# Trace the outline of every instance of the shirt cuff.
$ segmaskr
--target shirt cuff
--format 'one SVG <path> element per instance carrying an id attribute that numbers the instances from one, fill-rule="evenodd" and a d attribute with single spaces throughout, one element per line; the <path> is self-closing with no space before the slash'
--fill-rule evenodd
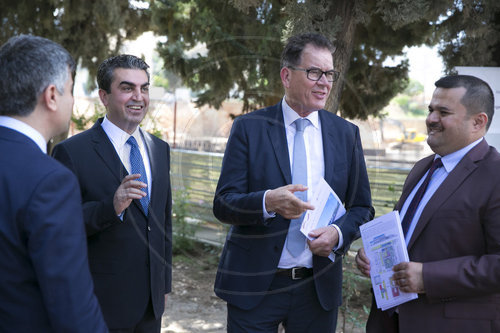
<path id="1" fill-rule="evenodd" d="M 335 224 L 331 224 L 330 226 L 335 228 L 338 232 L 339 237 L 338 244 L 337 246 L 332 249 L 332 251 L 336 251 L 341 248 L 342 248 L 343 244 L 343 236 L 341 231 L 339 227 Z"/>
<path id="2" fill-rule="evenodd" d="M 264 220 L 271 219 L 269 218 L 274 218 L 276 216 L 276 212 L 267 212 L 266 208 L 265 207 L 265 201 L 267 193 L 271 190 L 266 190 L 263 196 L 262 206 L 263 208 L 263 216 Z"/>

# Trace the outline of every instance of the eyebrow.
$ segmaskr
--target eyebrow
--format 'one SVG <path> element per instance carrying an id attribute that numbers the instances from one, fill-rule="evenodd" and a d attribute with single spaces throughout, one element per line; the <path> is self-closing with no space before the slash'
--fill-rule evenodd
<path id="1" fill-rule="evenodd" d="M 136 86 L 136 84 L 128 81 L 123 81 L 118 85 L 123 85 Z M 151 83 L 147 82 L 143 84 L 142 83 L 141 87 L 149 86 L 150 84 Z"/>
<path id="2" fill-rule="evenodd" d="M 321 68 L 314 66 L 312 66 L 306 69 L 311 70 L 318 70 L 323 71 Z M 324 71 L 324 72 L 334 72 L 335 70 L 336 69 L 332 69 L 328 70 Z"/>

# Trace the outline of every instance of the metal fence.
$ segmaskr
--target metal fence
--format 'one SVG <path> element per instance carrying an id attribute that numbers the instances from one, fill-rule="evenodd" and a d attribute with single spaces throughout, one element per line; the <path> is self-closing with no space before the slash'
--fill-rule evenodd
<path id="1" fill-rule="evenodd" d="M 223 154 L 217 153 L 202 152 L 178 149 L 173 149 L 171 156 L 171 175 L 173 191 L 187 191 L 189 200 L 189 212 L 191 217 L 198 220 L 214 224 L 219 224 L 212 213 L 212 203 L 221 168 Z M 376 216 L 382 215 L 392 210 L 401 193 L 403 183 L 410 169 L 413 162 L 405 162 L 380 158 L 373 159 L 367 158 L 367 169 L 371 187 L 373 204 L 376 211 Z"/>

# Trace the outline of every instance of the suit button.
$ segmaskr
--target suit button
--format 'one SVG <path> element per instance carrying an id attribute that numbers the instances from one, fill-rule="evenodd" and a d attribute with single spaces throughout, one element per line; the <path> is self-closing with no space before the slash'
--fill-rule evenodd
<path id="1" fill-rule="evenodd" d="M 148 227 L 148 231 L 151 231 L 151 227 L 149 225 Z"/>

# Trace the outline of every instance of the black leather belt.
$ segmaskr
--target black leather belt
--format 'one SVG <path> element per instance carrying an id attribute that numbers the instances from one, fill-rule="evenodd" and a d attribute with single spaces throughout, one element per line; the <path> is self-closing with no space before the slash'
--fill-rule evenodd
<path id="1" fill-rule="evenodd" d="M 313 270 L 312 268 L 300 267 L 293 267 L 295 268 L 285 269 L 278 268 L 276 274 L 281 275 L 287 276 L 293 280 L 299 280 L 313 275 Z"/>

